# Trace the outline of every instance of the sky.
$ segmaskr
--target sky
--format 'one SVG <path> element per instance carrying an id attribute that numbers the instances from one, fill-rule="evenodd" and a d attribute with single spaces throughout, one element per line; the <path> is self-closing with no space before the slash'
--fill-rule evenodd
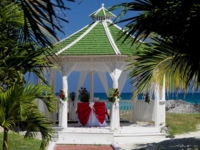
<path id="1" fill-rule="evenodd" d="M 117 4 L 125 2 L 130 2 L 133 0 L 128 0 L 124 1 L 120 0 L 86 0 L 80 1 L 82 0 L 76 0 L 76 2 L 66 2 L 67 6 L 71 9 L 67 11 L 67 18 L 69 22 L 65 25 L 63 29 L 66 35 L 60 34 L 57 35 L 62 39 L 65 38 L 70 35 L 79 30 L 85 26 L 91 23 L 92 23 L 92 19 L 89 16 L 90 14 L 99 9 L 102 5 L 103 2 L 104 6 L 104 7 L 108 9 L 110 7 Z M 77 87 L 78 81 L 78 74 L 80 74 L 76 72 L 72 72 L 68 78 L 69 90 L 69 92 L 75 92 Z M 104 92 L 104 90 L 99 78 L 98 77 L 96 73 L 94 76 L 94 92 L 96 93 L 100 93 Z M 61 77 L 57 72 L 56 79 L 56 92 L 59 92 L 60 89 L 62 89 L 62 82 Z M 122 91 L 122 92 L 126 93 L 130 93 L 132 90 L 132 84 L 130 84 L 130 78 L 126 83 Z M 83 86 L 90 90 L 89 81 L 89 75 L 88 75 Z M 112 86 L 112 81 L 109 75 L 107 73 L 108 85 L 110 89 Z M 138 13 L 132 12 L 127 14 L 125 17 L 134 16 Z M 121 10 L 117 10 L 111 12 L 118 16 Z M 126 24 L 117 24 L 121 27 L 122 27 Z"/>
<path id="2" fill-rule="evenodd" d="M 72 34 L 78 30 L 91 23 L 92 23 L 92 19 L 89 16 L 90 14 L 99 9 L 102 5 L 103 2 L 104 6 L 104 7 L 108 9 L 110 7 L 114 5 L 126 2 L 131 2 L 134 0 L 125 0 L 127 1 L 119 0 L 76 0 L 76 2 L 66 2 L 66 4 L 70 9 L 71 10 L 67 10 L 67 18 L 69 22 L 64 28 L 66 35 L 59 35 L 61 39 L 62 39 Z M 112 11 L 116 16 L 120 13 L 120 9 L 118 10 Z M 125 16 L 133 16 L 138 13 L 133 12 L 131 13 L 129 13 Z M 124 24 L 120 24 L 121 28 L 123 25 Z"/>

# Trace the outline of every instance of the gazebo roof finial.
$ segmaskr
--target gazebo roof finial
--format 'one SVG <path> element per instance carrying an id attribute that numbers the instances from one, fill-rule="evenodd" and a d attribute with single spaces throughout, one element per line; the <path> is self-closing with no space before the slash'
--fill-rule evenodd
<path id="1" fill-rule="evenodd" d="M 95 21 L 111 20 L 112 20 L 112 18 L 116 17 L 114 14 L 109 11 L 104 7 L 104 3 L 103 2 L 101 8 L 100 8 L 96 11 L 94 12 L 90 15 L 89 16 Z"/>

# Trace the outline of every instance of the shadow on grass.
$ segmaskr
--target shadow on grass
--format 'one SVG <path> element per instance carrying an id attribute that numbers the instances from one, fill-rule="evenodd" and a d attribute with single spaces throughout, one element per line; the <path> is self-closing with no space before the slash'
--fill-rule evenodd
<path id="1" fill-rule="evenodd" d="M 200 139 L 194 138 L 181 138 L 179 139 L 171 139 L 157 143 L 138 144 L 137 143 L 136 147 L 141 147 L 139 148 L 130 149 L 133 150 L 200 150 Z"/>

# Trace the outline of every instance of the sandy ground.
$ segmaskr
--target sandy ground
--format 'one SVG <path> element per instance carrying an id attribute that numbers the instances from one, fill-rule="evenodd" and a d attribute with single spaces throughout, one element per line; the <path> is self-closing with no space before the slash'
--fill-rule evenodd
<path id="1" fill-rule="evenodd" d="M 138 143 L 131 142 L 133 143 L 127 143 L 119 144 L 120 147 L 125 150 L 200 150 L 200 130 L 196 131 L 198 132 L 192 132 L 179 135 L 175 135 L 175 138 L 168 138 L 155 141 L 149 141 Z"/>

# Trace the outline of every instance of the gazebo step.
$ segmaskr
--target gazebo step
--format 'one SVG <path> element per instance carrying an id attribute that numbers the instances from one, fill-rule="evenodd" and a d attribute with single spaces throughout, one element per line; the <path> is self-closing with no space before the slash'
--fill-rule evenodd
<path id="1" fill-rule="evenodd" d="M 69 128 L 62 130 L 65 132 L 71 132 L 75 133 L 73 132 L 86 133 L 110 133 L 110 128 L 106 127 L 107 128 L 103 127 L 90 127 L 92 128 L 88 127 L 87 129 L 87 127 L 83 128 L 79 128 L 75 127 L 77 128 Z"/>
<path id="2" fill-rule="evenodd" d="M 133 143 L 137 144 L 138 143 L 142 143 L 149 142 L 162 140 L 166 140 L 166 134 L 164 133 L 144 133 L 142 134 L 115 134 L 114 137 L 114 141 L 118 143 L 119 144 Z"/>
<path id="3" fill-rule="evenodd" d="M 166 136 L 166 134 L 164 133 L 125 133 L 127 134 L 123 133 L 117 133 L 113 135 L 115 136 L 113 137 L 140 137 L 144 136 L 142 137 L 149 136 Z"/>
<path id="4" fill-rule="evenodd" d="M 55 143 L 60 144 L 111 144 L 113 142 L 114 138 L 113 133 L 109 132 L 78 132 L 64 131 L 60 131 L 58 135 L 58 141 Z"/>
<path id="5" fill-rule="evenodd" d="M 129 133 L 133 134 L 131 133 L 138 134 L 146 133 L 144 134 L 149 133 L 160 133 L 160 129 L 156 127 L 122 127 L 119 132 L 121 134 L 131 134 Z"/>
<path id="6" fill-rule="evenodd" d="M 164 139 L 166 135 L 167 134 L 161 133 L 159 132 L 159 128 L 153 127 L 123 127 L 117 132 L 111 132 L 109 127 L 82 127 L 78 127 L 74 128 L 68 128 L 61 131 L 60 132 L 57 128 L 58 133 L 54 140 L 55 141 L 57 140 L 56 144 L 110 144 L 114 141 L 122 142 L 133 141 L 135 142 L 146 141 L 150 139 L 152 140 L 155 139 Z"/>

